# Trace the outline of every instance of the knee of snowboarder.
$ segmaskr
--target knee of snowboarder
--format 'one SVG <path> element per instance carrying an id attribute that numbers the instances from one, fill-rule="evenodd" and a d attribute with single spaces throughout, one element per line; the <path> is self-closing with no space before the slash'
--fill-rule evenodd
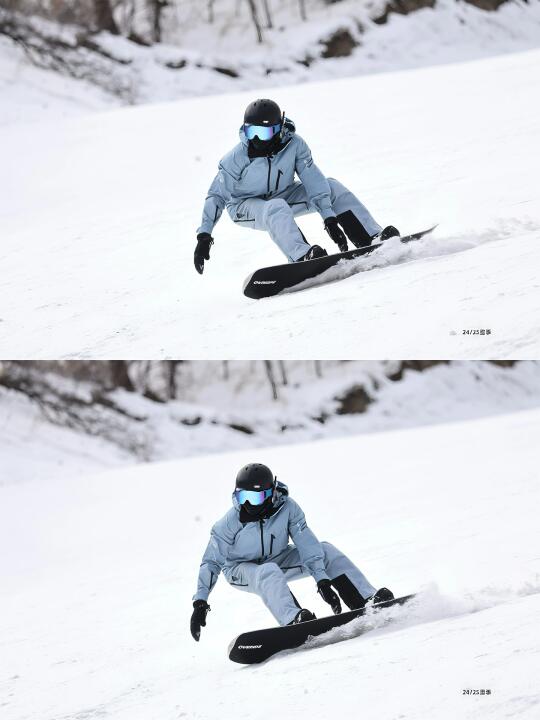
<path id="1" fill-rule="evenodd" d="M 327 179 L 331 192 L 332 198 L 342 194 L 346 192 L 346 188 L 339 181 L 334 178 L 328 177 Z"/>
<path id="2" fill-rule="evenodd" d="M 278 564 L 274 562 L 267 562 L 260 566 L 260 573 L 264 575 L 271 575 L 276 573 L 280 573 L 282 572 Z"/>
<path id="3" fill-rule="evenodd" d="M 321 541 L 321 545 L 323 549 L 325 556 L 326 559 L 334 557 L 339 554 L 339 551 L 330 543 L 326 541 Z"/>
<path id="4" fill-rule="evenodd" d="M 266 201 L 265 214 L 266 223 L 270 224 L 280 215 L 284 213 L 292 213 L 292 209 L 285 200 L 276 198 L 271 200 Z"/>
<path id="5" fill-rule="evenodd" d="M 281 574 L 283 573 L 277 564 L 273 562 L 269 562 L 260 566 L 258 570 L 257 577 L 258 582 L 261 583 L 265 582 L 269 580 L 273 581 L 278 573 Z"/>

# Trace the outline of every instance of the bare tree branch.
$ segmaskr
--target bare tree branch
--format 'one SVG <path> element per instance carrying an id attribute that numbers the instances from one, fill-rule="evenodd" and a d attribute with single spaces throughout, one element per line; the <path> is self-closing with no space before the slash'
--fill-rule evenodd
<path id="1" fill-rule="evenodd" d="M 267 376 L 269 382 L 272 390 L 272 395 L 274 400 L 278 400 L 278 396 L 277 385 L 275 379 L 272 362 L 268 360 L 264 360 L 264 364 Z"/>
<path id="2" fill-rule="evenodd" d="M 168 372 L 168 380 L 167 384 L 168 394 L 168 399 L 176 400 L 177 396 L 177 386 L 176 375 L 178 367 L 185 361 L 179 360 L 168 360 L 166 365 Z"/>
<path id="3" fill-rule="evenodd" d="M 259 43 L 263 43 L 263 36 L 256 5 L 254 0 L 247 0 L 248 4 L 251 14 L 252 20 L 256 30 L 257 35 L 257 39 Z"/>
<path id="4" fill-rule="evenodd" d="M 266 28 L 268 29 L 272 29 L 273 27 L 273 23 L 269 5 L 269 0 L 262 0 L 266 18 Z"/>
<path id="5" fill-rule="evenodd" d="M 44 27 L 19 14 L 10 14 L 0 9 L 0 34 L 10 38 L 22 48 L 32 64 L 44 69 L 50 69 L 77 79 L 87 80 L 131 103 L 133 99 L 132 81 L 121 68 L 130 64 L 130 60 L 116 57 L 99 45 L 93 38 L 90 32 L 69 33 L 59 34 L 48 26 Z"/>
<path id="6" fill-rule="evenodd" d="M 152 38 L 154 43 L 158 43 L 161 42 L 162 36 L 162 15 L 163 11 L 169 4 L 169 0 L 151 0 L 152 14 Z"/>
<path id="7" fill-rule="evenodd" d="M 285 364 L 285 361 L 281 360 L 278 363 L 280 370 L 282 383 L 283 387 L 288 385 L 288 381 Z"/>

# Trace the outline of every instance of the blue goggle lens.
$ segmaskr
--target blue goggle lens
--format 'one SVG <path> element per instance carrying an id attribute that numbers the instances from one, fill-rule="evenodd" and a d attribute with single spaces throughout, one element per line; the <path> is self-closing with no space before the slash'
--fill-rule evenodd
<path id="1" fill-rule="evenodd" d="M 244 490 L 238 489 L 234 491 L 239 504 L 242 505 L 247 501 L 254 506 L 263 504 L 266 499 L 272 496 L 273 492 L 273 488 L 267 489 L 269 490 L 255 491 Z"/>
<path id="2" fill-rule="evenodd" d="M 257 136 L 262 141 L 268 141 L 281 130 L 281 124 L 270 126 L 259 126 L 257 125 L 245 124 L 243 129 L 248 140 L 253 140 Z"/>

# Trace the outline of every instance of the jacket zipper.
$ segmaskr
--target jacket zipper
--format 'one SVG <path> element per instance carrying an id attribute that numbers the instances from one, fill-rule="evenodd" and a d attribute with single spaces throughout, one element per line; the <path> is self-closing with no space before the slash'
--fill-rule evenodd
<path id="1" fill-rule="evenodd" d="M 275 191 L 277 192 L 279 185 L 280 180 L 280 176 L 284 174 L 283 173 L 281 170 L 278 170 L 276 183 L 275 186 Z"/>
<path id="2" fill-rule="evenodd" d="M 262 518 L 259 522 L 260 526 L 261 546 L 261 557 L 264 558 L 264 547 L 263 528 L 263 522 Z"/>
<path id="3" fill-rule="evenodd" d="M 273 545 L 275 537 L 272 533 L 271 535 L 271 539 L 269 555 L 271 556 L 272 554 Z"/>
<path id="4" fill-rule="evenodd" d="M 268 165 L 267 187 L 267 194 L 270 195 L 270 185 L 271 165 L 271 161 L 270 157 L 267 157 Z"/>

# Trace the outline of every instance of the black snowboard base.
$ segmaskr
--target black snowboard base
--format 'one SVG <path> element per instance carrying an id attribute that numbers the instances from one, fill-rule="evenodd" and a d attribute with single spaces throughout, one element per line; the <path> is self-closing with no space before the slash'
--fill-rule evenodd
<path id="1" fill-rule="evenodd" d="M 296 648 L 302 646 L 309 638 L 321 635 L 335 628 L 346 624 L 364 615 L 369 611 L 378 612 L 394 605 L 402 605 L 416 596 L 415 594 L 402 597 L 390 600 L 356 610 L 321 618 L 298 624 L 257 630 L 241 634 L 231 644 L 229 652 L 229 659 L 235 662 L 245 664 L 253 664 L 262 662 L 279 652 Z"/>
<path id="2" fill-rule="evenodd" d="M 343 260 L 349 260 L 370 254 L 383 246 L 384 242 L 379 242 L 369 246 L 357 248 L 341 253 L 337 253 L 311 260 L 284 264 L 259 269 L 246 278 L 243 289 L 244 295 L 253 299 L 258 299 L 273 296 L 285 290 L 289 290 L 303 281 L 316 277 Z M 433 231 L 438 225 L 434 225 L 426 230 L 399 238 L 402 243 L 406 243 L 418 240 Z"/>

